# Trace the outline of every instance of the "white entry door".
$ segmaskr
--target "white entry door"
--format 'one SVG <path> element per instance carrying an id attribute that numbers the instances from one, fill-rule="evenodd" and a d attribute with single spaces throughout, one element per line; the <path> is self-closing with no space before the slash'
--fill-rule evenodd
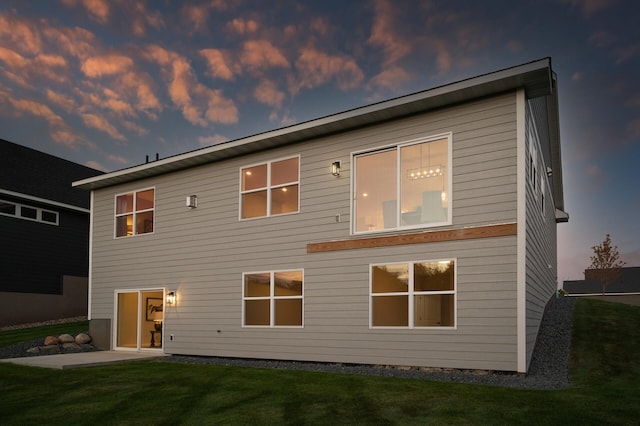
<path id="1" fill-rule="evenodd" d="M 164 289 L 147 289 L 145 290 L 129 290 L 115 291 L 115 319 L 114 336 L 115 348 L 121 350 L 162 350 L 162 330 L 164 318 Z"/>

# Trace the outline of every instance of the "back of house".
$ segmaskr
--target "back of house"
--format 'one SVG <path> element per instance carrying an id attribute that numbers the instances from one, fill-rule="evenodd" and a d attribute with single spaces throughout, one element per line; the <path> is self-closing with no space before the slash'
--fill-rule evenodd
<path id="1" fill-rule="evenodd" d="M 545 304 L 556 288 L 556 223 L 568 220 L 563 205 L 556 80 L 548 58 L 391 100 L 76 182 L 75 186 L 92 190 L 90 301 L 91 333 L 103 347 L 119 350 L 161 351 L 171 354 L 520 371 L 527 370 Z"/>

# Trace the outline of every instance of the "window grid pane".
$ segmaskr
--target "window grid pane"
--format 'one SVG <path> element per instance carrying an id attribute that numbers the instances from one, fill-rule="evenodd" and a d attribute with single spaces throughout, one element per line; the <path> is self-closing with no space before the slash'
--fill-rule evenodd
<path id="1" fill-rule="evenodd" d="M 240 219 L 247 219 L 299 212 L 299 156 L 287 159 L 271 162 L 241 169 L 240 210 Z"/>
<path id="2" fill-rule="evenodd" d="M 243 279 L 244 319 L 244 326 L 263 326 L 277 327 L 295 326 L 300 328 L 303 324 L 303 273 L 300 269 L 291 271 L 265 272 L 245 274 Z"/>
<path id="3" fill-rule="evenodd" d="M 371 327 L 455 327 L 455 263 L 452 259 L 447 261 L 415 262 L 403 264 L 371 265 L 371 291 L 370 295 L 371 311 Z"/>
<path id="4" fill-rule="evenodd" d="M 119 195 L 116 196 L 115 232 L 115 237 L 125 237 L 153 233 L 154 229 L 155 216 L 154 212 L 155 208 L 155 189 L 152 188 Z"/>

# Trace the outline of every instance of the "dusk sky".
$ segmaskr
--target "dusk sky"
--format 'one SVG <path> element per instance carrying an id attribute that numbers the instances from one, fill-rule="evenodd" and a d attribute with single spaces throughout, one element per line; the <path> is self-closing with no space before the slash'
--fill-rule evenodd
<path id="1" fill-rule="evenodd" d="M 628 266 L 640 266 L 640 4 L 631 0 L 430 1 L 227 1 L 57 0 L 46 1 L 0 0 L 0 138 L 108 172 L 139 164 L 159 153 L 161 158 L 320 117 L 550 56 L 558 76 L 565 202 L 571 221 L 559 225 L 559 280 L 582 278 L 594 245 L 601 243 L 609 232 Z"/>

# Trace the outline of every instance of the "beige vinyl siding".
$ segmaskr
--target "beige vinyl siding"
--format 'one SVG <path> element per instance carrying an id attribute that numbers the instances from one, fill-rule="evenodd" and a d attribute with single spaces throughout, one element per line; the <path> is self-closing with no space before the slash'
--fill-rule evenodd
<path id="1" fill-rule="evenodd" d="M 453 161 L 453 186 L 449 202 L 453 210 L 453 227 L 516 222 L 516 140 L 515 94 L 506 94 L 345 133 L 317 139 L 96 191 L 94 208 L 92 318 L 112 320 L 115 289 L 160 288 L 178 291 L 178 303 L 165 311 L 164 351 L 169 353 L 222 356 L 505 370 L 516 370 L 516 236 L 307 254 L 307 243 L 355 238 L 350 235 L 351 153 L 452 131 Z M 369 270 L 372 263 L 449 259 L 457 260 L 457 317 L 455 330 L 419 329 L 369 329 Z M 304 329 L 259 329 L 242 327 L 242 273 L 247 271 L 304 269 Z M 239 197 L 239 170 L 242 166 L 300 154 L 300 213 L 238 221 Z M 154 234 L 114 239 L 114 196 L 118 193 L 154 186 L 156 190 Z M 188 209 L 185 205 L 185 196 L 198 195 L 198 208 Z M 331 162 L 341 161 L 341 177 L 330 175 Z"/>
<path id="2" fill-rule="evenodd" d="M 526 198 L 526 364 L 528 368 L 536 341 L 538 331 L 547 302 L 557 288 L 557 251 L 556 228 L 553 201 L 546 173 L 545 157 L 542 153 L 544 144 L 549 142 L 540 139 L 536 124 L 531 110 L 527 107 L 526 112 L 527 139 L 526 160 L 527 167 Z M 537 157 L 537 170 L 535 190 L 530 181 L 530 163 L 529 158 L 530 147 L 538 152 Z M 545 210 L 541 211 L 541 180 L 544 185 L 544 195 Z M 528 135 L 534 135 L 534 140 L 530 139 Z"/>

